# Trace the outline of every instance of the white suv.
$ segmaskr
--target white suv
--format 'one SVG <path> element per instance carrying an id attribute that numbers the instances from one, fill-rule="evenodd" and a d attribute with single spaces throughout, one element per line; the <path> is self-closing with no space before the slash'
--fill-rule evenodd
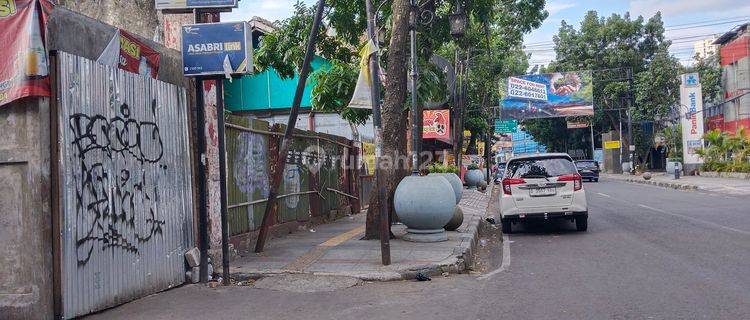
<path id="1" fill-rule="evenodd" d="M 500 199 L 502 229 L 503 233 L 511 233 L 511 224 L 530 219 L 568 219 L 575 222 L 578 231 L 587 231 L 588 210 L 586 196 L 583 186 L 582 180 L 573 161 L 569 155 L 562 153 L 546 153 L 514 157 L 508 161 L 502 185 L 502 191 Z"/>

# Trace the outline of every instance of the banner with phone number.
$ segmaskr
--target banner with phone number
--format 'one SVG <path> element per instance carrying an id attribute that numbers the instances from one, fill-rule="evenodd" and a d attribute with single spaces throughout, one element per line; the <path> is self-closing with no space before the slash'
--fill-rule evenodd
<path id="1" fill-rule="evenodd" d="M 50 89 L 48 63 L 45 42 L 44 27 L 53 4 L 46 0 L 0 0 L 0 37 L 4 42 L 0 49 L 0 91 L 0 107 L 21 98 L 32 96 L 50 96 Z"/>

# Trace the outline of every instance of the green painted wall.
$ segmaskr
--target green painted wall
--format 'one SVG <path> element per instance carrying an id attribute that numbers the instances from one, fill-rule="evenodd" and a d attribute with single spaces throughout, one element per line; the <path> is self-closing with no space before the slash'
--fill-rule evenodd
<path id="1" fill-rule="evenodd" d="M 224 81 L 225 101 L 226 109 L 232 111 L 255 111 L 275 109 L 286 109 L 291 108 L 299 76 L 298 75 L 290 79 L 281 79 L 277 72 L 272 68 L 256 74 L 243 76 L 242 78 Z M 302 99 L 301 108 L 311 108 L 311 92 L 316 83 L 309 77 Z M 330 63 L 326 60 L 320 57 L 315 57 L 312 62 L 312 72 L 330 67 Z"/>

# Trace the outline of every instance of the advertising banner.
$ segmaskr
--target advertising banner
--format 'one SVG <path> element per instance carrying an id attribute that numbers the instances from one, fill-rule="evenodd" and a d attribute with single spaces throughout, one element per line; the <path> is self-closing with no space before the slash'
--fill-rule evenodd
<path id="1" fill-rule="evenodd" d="M 182 27 L 182 42 L 183 68 L 184 76 L 215 75 L 223 75 L 228 77 L 234 74 L 246 74 L 252 72 L 252 49 L 249 26 L 246 22 L 232 22 L 228 23 L 217 23 L 186 25 Z"/>
<path id="2" fill-rule="evenodd" d="M 439 139 L 448 142 L 450 141 L 450 110 L 423 110 L 423 139 Z"/>
<path id="3" fill-rule="evenodd" d="M 142 42 L 136 37 L 125 30 L 118 30 L 97 60 L 98 63 L 118 68 L 133 73 L 150 76 L 157 79 L 160 61 L 160 56 L 159 52 Z"/>
<path id="4" fill-rule="evenodd" d="M 0 0 L 0 39 L 3 39 L 3 43 L 0 47 L 0 54 L 3 58 L 0 62 L 0 107 L 20 98 L 32 96 L 50 96 L 49 74 L 47 56 L 44 39 L 44 26 L 52 6 L 50 2 L 42 0 Z M 36 9 L 41 3 L 42 12 Z"/>
<path id="5" fill-rule="evenodd" d="M 501 102 L 503 119 L 514 119 L 518 120 L 534 118 L 566 117 L 573 116 L 589 116 L 594 114 L 593 103 L 593 93 L 592 76 L 590 71 L 527 75 L 514 77 L 504 80 L 500 87 L 500 93 L 503 98 Z"/>
<path id="6" fill-rule="evenodd" d="M 682 130 L 683 150 L 683 159 L 685 164 L 702 164 L 703 160 L 695 151 L 703 147 L 703 137 L 704 131 L 702 89 L 698 73 L 689 73 L 681 75 L 680 98 L 680 110 Z"/>
<path id="7" fill-rule="evenodd" d="M 209 8 L 236 8 L 238 0 L 156 0 L 155 4 L 156 10 L 175 9 L 186 9 Z"/>

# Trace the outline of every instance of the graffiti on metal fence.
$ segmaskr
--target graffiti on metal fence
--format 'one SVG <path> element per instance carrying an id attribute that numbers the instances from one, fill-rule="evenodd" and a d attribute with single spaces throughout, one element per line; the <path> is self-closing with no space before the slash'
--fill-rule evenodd
<path id="1" fill-rule="evenodd" d="M 164 148 L 158 125 L 154 122 L 134 119 L 128 104 L 121 104 L 116 115 L 109 118 L 101 114 L 91 114 L 77 113 L 70 116 L 68 125 L 74 137 L 71 143 L 74 148 L 74 155 L 78 169 L 73 179 L 75 183 L 75 198 L 77 219 L 85 228 L 79 230 L 75 240 L 79 265 L 86 265 L 94 252 L 95 244 L 100 243 L 102 250 L 120 249 L 137 254 L 139 245 L 162 233 L 165 222 L 157 216 L 158 187 L 153 180 L 159 178 L 146 173 L 145 166 L 154 166 L 161 171 L 166 171 L 168 166 L 160 163 L 164 152 Z M 156 116 L 156 100 L 151 102 L 151 115 Z M 119 168 L 119 170 L 111 170 L 107 168 Z"/>

